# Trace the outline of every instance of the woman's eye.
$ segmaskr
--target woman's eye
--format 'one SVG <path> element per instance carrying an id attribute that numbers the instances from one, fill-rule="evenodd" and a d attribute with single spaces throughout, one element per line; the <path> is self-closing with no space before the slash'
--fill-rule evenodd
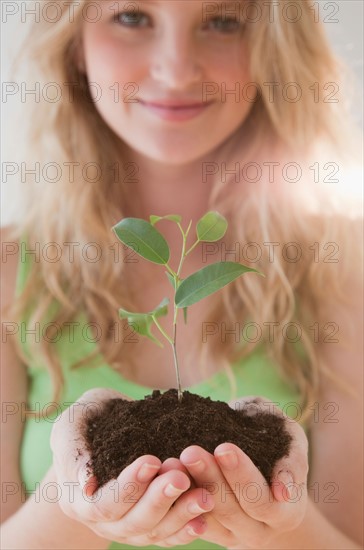
<path id="1" fill-rule="evenodd" d="M 131 28 L 146 27 L 149 23 L 147 15 L 141 12 L 137 11 L 129 11 L 131 12 L 124 11 L 126 12 L 121 12 L 114 16 L 114 21 L 120 24 L 123 26 Z"/>
<path id="2" fill-rule="evenodd" d="M 218 17 L 213 18 L 206 24 L 219 32 L 226 33 L 231 33 L 236 32 L 242 29 L 242 25 L 236 18 Z"/>

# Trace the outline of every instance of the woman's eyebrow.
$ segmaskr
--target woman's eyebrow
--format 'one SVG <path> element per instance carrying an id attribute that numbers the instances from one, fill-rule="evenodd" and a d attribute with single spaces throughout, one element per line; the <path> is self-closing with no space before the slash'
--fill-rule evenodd
<path id="1" fill-rule="evenodd" d="M 165 0 L 161 0 L 163 1 L 157 0 L 138 0 L 139 3 L 150 4 L 163 4 L 167 1 Z M 168 0 L 169 2 L 174 0 Z"/>

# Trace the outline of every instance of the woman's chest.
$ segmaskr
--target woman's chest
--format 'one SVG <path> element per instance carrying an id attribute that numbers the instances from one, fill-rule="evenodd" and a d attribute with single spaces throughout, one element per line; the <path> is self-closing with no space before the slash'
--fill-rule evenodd
<path id="1" fill-rule="evenodd" d="M 133 289 L 138 312 L 147 312 L 155 308 L 163 298 L 169 298 L 168 310 L 167 314 L 157 318 L 158 326 L 153 322 L 150 328 L 151 333 L 157 338 L 161 345 L 157 344 L 145 336 L 139 333 L 137 323 L 128 327 L 128 337 L 124 339 L 122 366 L 123 374 L 130 380 L 141 385 L 163 389 L 177 386 L 176 371 L 172 344 L 165 338 L 163 332 L 173 341 L 174 331 L 173 319 L 175 315 L 173 290 L 170 285 L 162 282 L 155 283 L 151 281 L 143 286 L 139 285 L 137 290 Z M 195 304 L 187 309 L 187 322 L 185 322 L 182 308 L 177 310 L 177 318 L 175 338 L 176 355 L 180 374 L 181 382 L 184 387 L 196 384 L 211 376 L 223 367 L 213 363 L 212 359 L 208 360 L 204 370 L 199 362 L 200 350 L 207 352 L 209 343 L 206 334 L 209 321 L 208 304 L 206 300 Z"/>

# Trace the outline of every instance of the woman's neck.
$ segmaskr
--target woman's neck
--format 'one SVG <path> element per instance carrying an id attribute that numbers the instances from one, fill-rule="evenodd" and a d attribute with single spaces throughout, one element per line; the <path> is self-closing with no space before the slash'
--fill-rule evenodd
<path id="1" fill-rule="evenodd" d="M 160 215 L 175 214 L 180 214 L 185 222 L 191 220 L 196 221 L 207 211 L 212 179 L 203 179 L 203 164 L 205 160 L 200 159 L 190 164 L 182 166 L 166 165 L 152 161 L 144 157 L 132 155 L 130 162 L 134 163 L 137 170 L 136 181 L 130 184 L 130 190 L 127 194 L 128 202 L 128 215 L 148 219 L 150 214 Z"/>

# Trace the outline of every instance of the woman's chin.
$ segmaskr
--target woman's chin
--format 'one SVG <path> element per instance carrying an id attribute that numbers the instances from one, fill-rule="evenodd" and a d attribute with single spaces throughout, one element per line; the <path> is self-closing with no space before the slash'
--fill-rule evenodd
<path id="1" fill-rule="evenodd" d="M 151 148 L 138 148 L 138 153 L 143 156 L 157 163 L 172 166 L 180 166 L 187 165 L 202 158 L 207 151 L 199 151 L 195 149 L 194 150 L 190 149 L 189 151 L 180 149 L 177 145 L 176 147 L 160 148 L 156 149 L 155 147 Z"/>

